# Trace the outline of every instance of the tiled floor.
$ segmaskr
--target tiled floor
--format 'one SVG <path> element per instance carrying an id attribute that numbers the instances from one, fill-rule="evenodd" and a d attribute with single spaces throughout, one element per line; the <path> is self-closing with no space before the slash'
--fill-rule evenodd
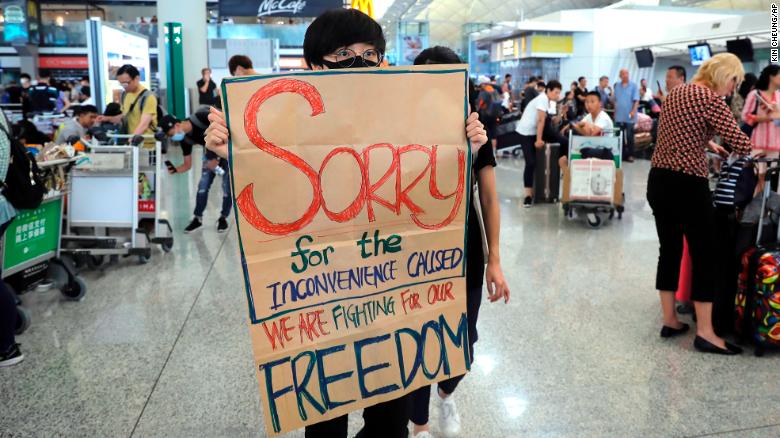
<path id="1" fill-rule="evenodd" d="M 658 337 L 660 311 L 653 287 L 657 246 L 652 217 L 644 199 L 648 161 L 627 164 L 627 212 L 622 221 L 615 221 L 599 230 L 590 230 L 582 222 L 565 220 L 558 206 L 540 205 L 525 211 L 521 205 L 522 160 L 502 157 L 497 171 L 502 210 L 502 263 L 513 294 L 509 305 L 483 303 L 474 369 L 456 393 L 466 437 L 523 436 L 617 437 L 718 436 L 780 436 L 780 381 L 777 377 L 776 357 L 755 358 L 749 354 L 735 358 L 705 356 L 691 351 L 692 336 L 665 342 Z M 176 176 L 170 180 L 172 213 L 177 231 L 173 253 L 155 252 L 151 263 L 142 266 L 129 259 L 101 272 L 84 274 L 90 291 L 82 303 L 64 302 L 57 292 L 32 292 L 23 296 L 35 322 L 19 339 L 27 358 L 20 366 L 0 370 L 0 437 L 72 436 L 77 437 L 265 437 L 245 315 L 244 295 L 235 234 L 218 235 L 211 223 L 220 194 L 214 189 L 206 229 L 190 237 L 180 234 L 189 219 L 198 174 Z M 350 432 L 355 433 L 363 420 L 353 413 Z M 432 422 L 434 435 L 438 414 L 433 403 Z"/>

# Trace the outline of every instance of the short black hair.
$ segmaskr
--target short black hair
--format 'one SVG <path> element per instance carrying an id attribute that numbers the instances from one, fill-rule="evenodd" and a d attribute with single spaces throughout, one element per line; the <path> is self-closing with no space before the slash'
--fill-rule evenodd
<path id="1" fill-rule="evenodd" d="M 780 65 L 774 64 L 770 64 L 762 70 L 754 87 L 758 90 L 765 91 L 769 89 L 770 79 L 776 75 L 780 74 Z"/>
<path id="2" fill-rule="evenodd" d="M 687 81 L 687 74 L 686 70 L 683 66 L 677 65 L 675 65 L 670 67 L 669 66 L 668 70 L 673 70 L 675 71 L 677 75 L 682 77 L 684 81 Z"/>
<path id="3" fill-rule="evenodd" d="M 559 81 L 555 80 L 550 80 L 546 85 L 546 91 L 551 91 L 557 89 L 562 90 L 562 85 Z"/>
<path id="4" fill-rule="evenodd" d="M 123 74 L 127 74 L 131 79 L 135 79 L 136 77 L 140 76 L 140 73 L 138 69 L 134 66 L 130 64 L 126 64 L 121 66 L 118 70 L 116 75 L 117 77 Z"/>
<path id="5" fill-rule="evenodd" d="M 442 46 L 435 46 L 424 50 L 415 58 L 414 65 L 437 64 L 459 64 L 463 62 L 458 55 L 450 48 Z"/>
<path id="6" fill-rule="evenodd" d="M 91 95 L 91 90 L 90 86 L 82 86 L 80 91 L 81 93 L 82 94 L 88 97 L 92 96 Z"/>
<path id="7" fill-rule="evenodd" d="M 756 75 L 752 73 L 746 73 L 738 91 L 738 94 L 744 99 L 746 99 L 750 91 L 753 90 L 758 79 Z"/>
<path id="8" fill-rule="evenodd" d="M 25 78 L 29 80 L 31 80 L 31 76 L 29 74 L 25 73 L 21 73 L 20 78 L 20 79 Z"/>
<path id="9" fill-rule="evenodd" d="M 609 79 L 608 76 L 604 75 L 602 76 L 601 76 L 599 80 L 601 81 L 602 80 L 607 80 Z"/>
<path id="10" fill-rule="evenodd" d="M 88 81 L 90 80 L 89 76 L 82 76 L 80 80 L 83 81 Z"/>
<path id="11" fill-rule="evenodd" d="M 586 98 L 589 96 L 593 96 L 598 98 L 600 103 L 601 101 L 601 94 L 597 91 L 591 91 L 585 94 Z"/>
<path id="12" fill-rule="evenodd" d="M 244 55 L 234 55 L 229 59 L 228 64 L 229 70 L 231 75 L 235 75 L 235 73 L 238 67 L 241 67 L 245 69 L 253 69 L 253 64 L 250 58 Z"/>
<path id="13" fill-rule="evenodd" d="M 535 84 L 538 80 L 536 76 L 531 76 L 528 81 L 527 83 L 533 83 Z"/>
<path id="14" fill-rule="evenodd" d="M 583 76 L 580 76 L 577 81 L 577 82 L 581 82 L 582 80 L 587 79 Z"/>
<path id="15" fill-rule="evenodd" d="M 512 74 L 507 73 L 506 75 L 505 73 L 505 78 L 509 78 L 512 77 Z"/>
<path id="16" fill-rule="evenodd" d="M 83 114 L 92 113 L 98 114 L 97 106 L 93 105 L 79 105 L 74 107 L 74 114 L 75 116 L 79 116 Z"/>
<path id="17" fill-rule="evenodd" d="M 325 12 L 315 19 L 306 30 L 303 46 L 304 58 L 309 68 L 323 65 L 324 57 L 332 53 L 339 48 L 346 47 L 356 43 L 363 43 L 372 45 L 380 53 L 384 55 L 386 48 L 386 42 L 381 26 L 374 20 L 364 13 L 355 9 L 333 9 Z"/>
<path id="18" fill-rule="evenodd" d="M 546 87 L 546 83 L 545 82 L 540 80 L 541 81 L 537 81 L 536 84 L 537 87 Z"/>

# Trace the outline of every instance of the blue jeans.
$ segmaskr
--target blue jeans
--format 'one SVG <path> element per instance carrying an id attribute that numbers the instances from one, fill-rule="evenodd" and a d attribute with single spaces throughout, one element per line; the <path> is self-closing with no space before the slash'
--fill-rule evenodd
<path id="1" fill-rule="evenodd" d="M 196 200 L 196 206 L 194 212 L 195 217 L 202 218 L 207 205 L 209 191 L 213 182 L 217 175 L 214 171 L 208 169 L 207 165 L 207 161 L 204 156 L 202 167 L 202 173 L 198 188 Z M 222 204 L 221 217 L 225 218 L 229 217 L 230 212 L 232 208 L 232 198 L 229 179 L 229 170 L 227 160 L 223 159 L 219 159 L 219 167 L 223 169 L 225 173 L 222 177 L 223 200 Z"/>
<path id="2" fill-rule="evenodd" d="M 623 155 L 624 158 L 633 158 L 635 152 L 634 123 L 620 122 L 616 123 L 616 124 L 619 129 L 620 128 L 624 136 L 624 140 Z"/>

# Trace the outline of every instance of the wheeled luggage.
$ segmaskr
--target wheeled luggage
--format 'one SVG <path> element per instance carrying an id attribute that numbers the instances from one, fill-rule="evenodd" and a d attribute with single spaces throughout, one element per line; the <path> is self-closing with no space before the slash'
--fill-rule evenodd
<path id="1" fill-rule="evenodd" d="M 762 356 L 767 348 L 780 348 L 780 242 L 780 232 L 778 232 L 776 240 L 770 243 L 762 243 L 762 235 L 767 202 L 771 194 L 770 184 L 765 184 L 762 199 L 762 213 L 759 220 L 756 246 L 747 250 L 742 257 L 742 267 L 738 280 L 738 289 L 735 304 L 735 329 L 744 341 L 754 344 L 756 356 Z M 780 168 L 775 167 L 768 170 L 767 176 L 780 172 Z"/>
<path id="2" fill-rule="evenodd" d="M 560 176 L 560 167 L 559 162 L 561 145 L 556 143 L 546 143 L 544 147 L 540 148 L 536 148 L 536 166 L 534 176 L 534 203 L 557 203 L 559 198 Z"/>

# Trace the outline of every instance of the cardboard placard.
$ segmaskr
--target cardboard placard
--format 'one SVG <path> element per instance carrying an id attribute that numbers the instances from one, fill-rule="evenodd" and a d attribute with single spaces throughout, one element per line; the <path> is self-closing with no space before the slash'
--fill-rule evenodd
<path id="1" fill-rule="evenodd" d="M 615 180 L 615 163 L 611 160 L 583 159 L 571 161 L 570 170 L 570 190 L 569 199 L 573 201 L 612 202 L 614 198 Z"/>
<path id="2" fill-rule="evenodd" d="M 225 79 L 222 85 L 230 137 L 230 167 L 247 294 L 251 337 L 267 431 L 277 435 L 404 395 L 418 387 L 466 373 L 468 366 L 465 269 L 466 228 L 471 158 L 463 124 L 467 114 L 467 71 L 464 66 L 337 70 Z"/>

